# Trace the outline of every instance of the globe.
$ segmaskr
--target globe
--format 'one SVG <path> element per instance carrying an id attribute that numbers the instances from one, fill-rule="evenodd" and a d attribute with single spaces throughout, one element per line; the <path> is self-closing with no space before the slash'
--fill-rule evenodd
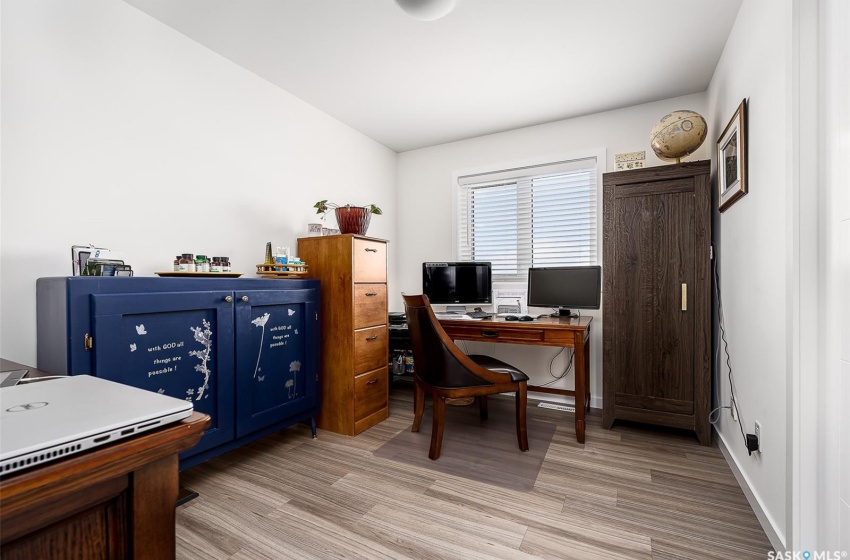
<path id="1" fill-rule="evenodd" d="M 681 158 L 691 154 L 699 148 L 707 136 L 707 125 L 705 119 L 696 112 L 688 110 L 677 110 L 666 115 L 654 126 L 650 134 L 650 141 L 652 149 L 659 158 L 666 160 L 674 160 L 678 162 Z"/>

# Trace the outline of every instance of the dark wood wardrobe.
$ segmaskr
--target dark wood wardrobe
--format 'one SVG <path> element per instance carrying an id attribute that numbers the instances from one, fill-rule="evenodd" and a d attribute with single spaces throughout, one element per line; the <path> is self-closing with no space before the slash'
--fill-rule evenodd
<path id="1" fill-rule="evenodd" d="M 619 419 L 694 430 L 702 446 L 711 444 L 711 427 L 708 419 L 711 402 L 711 198 L 709 160 L 604 174 L 603 285 L 603 333 L 604 345 L 603 378 L 603 425 L 608 429 Z"/>

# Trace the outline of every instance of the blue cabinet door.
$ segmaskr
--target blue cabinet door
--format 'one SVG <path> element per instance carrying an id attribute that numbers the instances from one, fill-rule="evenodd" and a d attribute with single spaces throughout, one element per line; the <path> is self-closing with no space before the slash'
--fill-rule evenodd
<path id="1" fill-rule="evenodd" d="M 237 438 L 284 420 L 317 412 L 319 397 L 318 391 L 319 349 L 318 313 L 319 309 L 317 289 L 298 289 L 294 290 L 269 290 L 239 291 L 235 292 L 236 370 L 236 422 Z"/>
<path id="2" fill-rule="evenodd" d="M 233 356 L 233 293 L 228 291 L 212 292 L 91 294 L 94 338 L 94 371 L 101 377 L 144 389 L 191 401 L 195 410 L 211 415 L 211 425 L 197 445 L 180 456 L 190 456 L 229 441 L 234 437 Z"/>

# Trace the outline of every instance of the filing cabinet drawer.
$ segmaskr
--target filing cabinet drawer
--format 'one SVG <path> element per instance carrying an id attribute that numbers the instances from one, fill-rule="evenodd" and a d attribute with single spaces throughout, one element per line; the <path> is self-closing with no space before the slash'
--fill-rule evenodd
<path id="1" fill-rule="evenodd" d="M 387 365 L 388 357 L 388 331 L 385 325 L 358 330 L 354 332 L 354 375 L 373 370 Z"/>
<path id="2" fill-rule="evenodd" d="M 355 421 L 362 419 L 382 409 L 387 408 L 388 402 L 388 368 L 384 365 L 378 369 L 355 377 Z"/>
<path id="3" fill-rule="evenodd" d="M 354 284 L 354 328 L 357 329 L 379 325 L 385 325 L 387 321 L 387 288 L 385 284 Z"/>
<path id="4" fill-rule="evenodd" d="M 354 282 L 371 282 L 378 283 L 387 281 L 387 264 L 386 243 L 382 242 L 359 238 L 355 238 L 353 244 L 353 255 L 354 265 L 353 278 Z"/>

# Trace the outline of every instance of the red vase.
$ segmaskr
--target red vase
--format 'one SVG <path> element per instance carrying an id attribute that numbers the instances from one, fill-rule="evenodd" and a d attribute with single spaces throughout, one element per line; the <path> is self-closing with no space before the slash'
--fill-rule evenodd
<path id="1" fill-rule="evenodd" d="M 350 233 L 360 235 L 365 235 L 370 223 L 371 213 L 369 209 L 364 207 L 346 206 L 334 209 L 340 233 Z"/>

